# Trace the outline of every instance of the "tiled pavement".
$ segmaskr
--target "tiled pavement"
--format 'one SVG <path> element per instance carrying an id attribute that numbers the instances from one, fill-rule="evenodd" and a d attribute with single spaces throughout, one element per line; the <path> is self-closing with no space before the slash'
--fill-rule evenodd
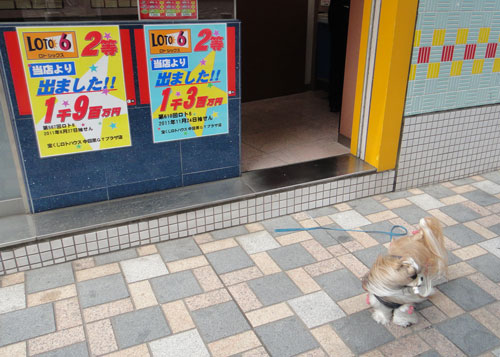
<path id="1" fill-rule="evenodd" d="M 500 171 L 432 186 L 381 195 L 247 225 L 83 259 L 58 265 L 0 277 L 0 356 L 76 356 L 99 355 L 124 356 L 293 356 L 355 355 L 376 356 L 500 356 Z M 387 230 L 398 223 L 412 229 L 420 217 L 432 214 L 442 222 L 450 254 L 449 281 L 439 285 L 436 295 L 416 308 L 421 322 L 409 328 L 378 325 L 372 320 L 359 279 L 388 244 L 388 237 L 383 235 L 320 230 L 276 234 L 275 228 L 312 227 L 319 226 Z"/>

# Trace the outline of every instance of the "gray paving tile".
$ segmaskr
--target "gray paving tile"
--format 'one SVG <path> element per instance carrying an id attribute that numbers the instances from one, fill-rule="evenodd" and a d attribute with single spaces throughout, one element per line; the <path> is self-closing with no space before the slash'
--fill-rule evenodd
<path id="1" fill-rule="evenodd" d="M 255 331 L 262 342 L 269 352 L 271 356 L 284 356 L 282 357 L 294 356 L 313 349 L 319 347 L 318 343 L 297 317 L 294 316 L 257 327 Z"/>
<path id="2" fill-rule="evenodd" d="M 207 259 L 209 260 L 215 270 L 218 274 L 222 274 L 241 269 L 249 267 L 255 265 L 251 259 L 245 252 L 242 248 L 238 247 L 226 249 L 206 254 Z"/>
<path id="3" fill-rule="evenodd" d="M 447 237 L 463 247 L 481 242 L 485 240 L 482 236 L 468 228 L 460 224 L 443 228 L 443 234 Z"/>
<path id="4" fill-rule="evenodd" d="M 433 304 L 428 300 L 424 300 L 423 302 L 415 304 L 415 310 L 419 311 L 428 307 L 433 306 Z"/>
<path id="5" fill-rule="evenodd" d="M 498 235 L 500 235 L 500 224 L 498 224 L 488 227 L 489 230 L 497 234 Z"/>
<path id="6" fill-rule="evenodd" d="M 305 324 L 309 328 L 313 328 L 335 320 L 345 316 L 345 314 L 339 306 L 323 291 L 319 291 L 314 293 L 299 297 L 288 301 L 288 303 Z"/>
<path id="7" fill-rule="evenodd" d="M 312 218 L 315 218 L 320 217 L 327 216 L 338 212 L 339 211 L 335 208 L 331 206 L 326 206 L 328 207 L 324 207 L 311 210 L 305 212 Z"/>
<path id="8" fill-rule="evenodd" d="M 500 258 L 500 237 L 492 239 L 479 243 L 481 247 L 487 250 L 494 255 Z"/>
<path id="9" fill-rule="evenodd" d="M 149 343 L 153 356 L 183 357 L 191 356 L 202 357 L 209 357 L 210 355 L 197 330 L 193 329 L 160 339 Z"/>
<path id="10" fill-rule="evenodd" d="M 387 249 L 382 245 L 377 245 L 372 247 L 360 250 L 353 252 L 354 255 L 362 262 L 368 267 L 371 267 L 376 260 L 379 255 L 382 255 L 387 253 Z"/>
<path id="11" fill-rule="evenodd" d="M 470 178 L 461 178 L 463 179 L 459 179 L 451 181 L 451 183 L 457 186 L 461 186 L 471 184 L 476 182 L 476 181 Z"/>
<path id="12" fill-rule="evenodd" d="M 247 283 L 262 304 L 266 306 L 292 299 L 302 295 L 301 291 L 298 288 L 285 273 L 278 273 L 251 280 Z"/>
<path id="13" fill-rule="evenodd" d="M 476 191 L 472 191 L 461 194 L 463 196 L 470 200 L 482 206 L 486 206 L 495 204 L 500 202 L 500 199 L 499 199 L 493 195 L 487 193 L 481 190 L 474 190 Z"/>
<path id="14" fill-rule="evenodd" d="M 58 264 L 34 270 L 27 271 L 25 274 L 26 290 L 27 293 L 33 293 L 58 287 L 74 283 L 74 277 L 71 263 L 66 263 L 62 264 Z"/>
<path id="15" fill-rule="evenodd" d="M 322 246 L 327 247 L 338 244 L 339 242 L 335 239 L 334 234 L 337 232 L 333 232 L 325 229 L 317 229 L 319 230 L 314 230 L 308 231 L 311 236 L 313 236 Z M 339 226 L 335 225 L 328 225 L 323 227 L 334 228 L 340 228 Z M 346 233 L 336 233 L 339 235 L 346 235 Z"/>
<path id="16" fill-rule="evenodd" d="M 164 262 L 159 254 L 152 254 L 126 260 L 121 261 L 120 265 L 126 280 L 129 283 L 131 283 L 156 277 L 167 274 L 169 273 L 167 268 Z"/>
<path id="17" fill-rule="evenodd" d="M 336 224 L 330 224 L 325 226 L 325 227 L 329 228 L 333 228 L 334 230 L 329 229 L 324 231 L 326 231 L 337 243 L 344 243 L 352 241 L 354 239 L 345 231 L 343 231 L 343 228 Z"/>
<path id="18" fill-rule="evenodd" d="M 138 257 L 137 251 L 136 251 L 134 247 L 133 249 L 129 249 L 121 250 L 111 253 L 100 255 L 95 256 L 94 258 L 96 265 L 102 265 L 121 261 Z"/>
<path id="19" fill-rule="evenodd" d="M 390 192 L 383 195 L 391 200 L 406 198 L 411 196 L 413 195 L 409 192 L 405 190 L 406 191 L 402 191 Z"/>
<path id="20" fill-rule="evenodd" d="M 361 230 L 366 231 L 390 232 L 394 224 L 388 221 L 384 221 L 376 223 L 367 225 L 360 228 Z M 382 244 L 386 243 L 390 241 L 390 237 L 388 234 L 382 233 L 375 233 L 371 232 L 373 233 L 366 233 L 368 234 L 377 241 Z M 400 232 L 399 228 L 396 232 Z"/>
<path id="21" fill-rule="evenodd" d="M 492 351 L 491 351 L 494 356 L 499 357 L 500 357 L 500 348 L 498 348 L 496 349 Z"/>
<path id="22" fill-rule="evenodd" d="M 439 331 L 440 332 L 469 356 L 476 356 L 500 345 L 500 340 L 496 337 L 487 329 L 468 314 L 462 315 L 446 321 L 436 326 Z"/>
<path id="23" fill-rule="evenodd" d="M 417 206 L 412 204 L 412 205 L 407 206 L 394 209 L 392 211 L 409 224 L 414 225 L 418 223 L 420 219 L 429 215 L 427 212 Z"/>
<path id="24" fill-rule="evenodd" d="M 481 176 L 488 180 L 492 181 L 496 183 L 500 184 L 500 172 L 498 171 L 492 171 L 494 172 L 484 173 L 486 174 L 481 174 Z"/>
<path id="25" fill-rule="evenodd" d="M 470 280 L 466 278 L 459 278 L 440 285 L 437 287 L 441 291 L 466 311 L 470 311 L 476 309 L 493 302 L 496 301 L 492 296 Z"/>
<path id="26" fill-rule="evenodd" d="M 315 263 L 317 261 L 311 255 L 308 251 L 299 244 L 290 245 L 267 251 L 267 252 L 276 263 L 280 266 L 282 270 L 288 270 L 292 269 L 306 265 Z"/>
<path id="27" fill-rule="evenodd" d="M 458 263 L 462 261 L 462 259 L 461 259 L 451 252 L 448 252 L 448 265 L 452 265 Z"/>
<path id="28" fill-rule="evenodd" d="M 428 351 L 424 353 L 418 355 L 418 357 L 440 357 L 441 355 L 434 350 L 430 350 L 432 351 Z"/>
<path id="29" fill-rule="evenodd" d="M 243 226 L 235 226 L 237 227 L 232 227 L 211 232 L 212 237 L 216 240 L 224 239 L 232 237 L 240 236 L 241 235 L 247 234 L 249 233 L 247 229 Z"/>
<path id="30" fill-rule="evenodd" d="M 53 332 L 56 330 L 53 307 L 51 303 L 49 303 L 25 309 L 7 313 L 0 315 L 0 346 L 4 346 L 13 343 L 25 340 Z"/>
<path id="31" fill-rule="evenodd" d="M 115 274 L 103 277 L 77 283 L 77 288 L 81 307 L 85 308 L 106 303 L 128 297 L 129 295 L 127 287 L 122 275 L 120 274 Z"/>
<path id="32" fill-rule="evenodd" d="M 192 272 L 189 270 L 171 274 L 151 279 L 150 281 L 152 288 L 159 303 L 163 303 L 199 294 L 203 292 Z"/>
<path id="33" fill-rule="evenodd" d="M 161 338 L 171 334 L 171 332 L 168 326 L 160 306 L 155 306 L 153 307 L 147 308 L 119 315 L 115 316 L 111 320 L 117 343 L 120 349 L 125 348 Z"/>
<path id="34" fill-rule="evenodd" d="M 365 216 L 371 214 L 381 212 L 387 210 L 387 208 L 379 203 L 375 200 L 372 198 L 364 198 L 362 199 L 355 200 L 349 202 L 349 205 L 359 213 Z"/>
<path id="35" fill-rule="evenodd" d="M 184 238 L 182 239 L 176 239 L 166 242 L 160 243 L 156 245 L 159 252 L 163 259 L 167 262 L 169 262 L 201 255 L 202 253 L 198 246 L 193 238 Z"/>
<path id="36" fill-rule="evenodd" d="M 372 319 L 369 309 L 358 313 L 353 314 L 333 322 L 331 324 L 339 336 L 351 349 L 356 355 L 364 353 L 390 341 L 394 340 L 394 338 L 384 326 L 377 323 Z"/>
<path id="37" fill-rule="evenodd" d="M 0 314 L 22 309 L 26 308 L 26 300 L 25 289 L 24 284 L 16 284 L 14 285 L 8 286 L 0 289 Z"/>
<path id="38" fill-rule="evenodd" d="M 250 327 L 247 321 L 239 309 L 233 301 L 230 301 L 225 303 L 219 304 L 202 309 L 193 311 L 191 314 L 200 334 L 204 340 L 208 343 L 227 337 L 249 330 Z"/>
<path id="39" fill-rule="evenodd" d="M 438 185 L 434 185 L 423 187 L 420 188 L 420 189 L 433 197 L 437 199 L 441 199 L 442 198 L 452 196 L 457 194 L 453 191 L 445 187 L 440 184 L 436 184 Z"/>
<path id="40" fill-rule="evenodd" d="M 466 261 L 472 266 L 482 273 L 491 280 L 497 283 L 500 283 L 500 259 L 492 254 L 486 254 Z"/>
<path id="41" fill-rule="evenodd" d="M 360 280 L 349 271 L 345 269 L 341 269 L 336 271 L 321 275 L 314 278 L 315 280 L 334 301 L 339 301 L 354 296 L 358 295 L 364 292 L 361 286 Z"/>
<path id="42" fill-rule="evenodd" d="M 349 210 L 334 214 L 329 216 L 333 221 L 339 225 L 344 229 L 357 229 L 362 226 L 366 225 L 371 223 L 362 215 L 354 210 Z"/>
<path id="43" fill-rule="evenodd" d="M 440 210 L 457 221 L 462 223 L 474 220 L 482 217 L 480 214 L 460 203 L 451 205 L 445 207 L 441 207 Z"/>
<path id="44" fill-rule="evenodd" d="M 438 208 L 445 206 L 442 202 L 426 193 L 416 195 L 408 198 L 408 200 L 416 205 L 422 209 L 426 211 L 432 210 Z"/>
<path id="45" fill-rule="evenodd" d="M 496 195 L 496 194 L 500 193 L 500 185 L 488 180 L 484 180 L 482 181 L 476 182 L 472 184 L 475 187 L 483 191 L 492 195 Z"/>
<path id="46" fill-rule="evenodd" d="M 261 252 L 280 247 L 280 245 L 268 231 L 263 230 L 256 232 L 250 233 L 237 237 L 236 239 L 242 248 L 249 254 L 253 254 Z"/>
<path id="47" fill-rule="evenodd" d="M 291 232 L 275 232 L 275 229 L 294 228 L 304 228 L 290 216 L 284 216 L 277 218 L 263 221 L 262 224 L 271 235 L 276 236 L 285 235 L 283 234 L 288 234 Z"/>
<path id="48" fill-rule="evenodd" d="M 86 357 L 90 355 L 87 346 L 86 342 L 78 343 L 58 349 L 37 355 L 37 357 Z"/>

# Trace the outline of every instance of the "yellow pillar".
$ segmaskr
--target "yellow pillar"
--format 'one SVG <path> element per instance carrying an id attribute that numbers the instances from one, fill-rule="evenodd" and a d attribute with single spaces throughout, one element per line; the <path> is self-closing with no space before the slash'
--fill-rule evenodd
<path id="1" fill-rule="evenodd" d="M 416 19 L 418 0 L 382 0 L 381 10 L 372 90 L 365 160 L 379 171 L 394 169 L 396 165 L 398 149 L 400 138 L 407 83 L 409 74 L 415 23 Z"/>
<path id="2" fill-rule="evenodd" d="M 367 58 L 367 48 L 370 28 L 371 6 L 371 2 L 376 0 L 352 0 L 358 2 L 362 2 L 363 11 L 363 15 L 360 32 L 359 53 L 358 57 L 356 83 L 355 95 L 353 112 L 353 116 L 351 138 L 351 152 L 353 155 L 357 155 L 358 138 L 360 127 L 361 109 L 362 105 L 363 89 L 365 77 L 365 66 Z"/>

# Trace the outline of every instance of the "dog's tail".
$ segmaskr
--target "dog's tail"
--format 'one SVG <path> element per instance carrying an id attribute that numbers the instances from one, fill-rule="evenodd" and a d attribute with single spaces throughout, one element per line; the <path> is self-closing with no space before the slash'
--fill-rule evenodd
<path id="1" fill-rule="evenodd" d="M 448 257 L 446 249 L 444 243 L 444 238 L 439 221 L 433 217 L 429 217 L 427 218 L 422 218 L 419 223 L 420 228 L 422 229 L 424 241 L 426 245 L 431 252 L 434 256 L 436 271 L 432 272 L 428 272 L 436 278 L 441 276 L 445 276 L 447 269 L 447 265 Z"/>

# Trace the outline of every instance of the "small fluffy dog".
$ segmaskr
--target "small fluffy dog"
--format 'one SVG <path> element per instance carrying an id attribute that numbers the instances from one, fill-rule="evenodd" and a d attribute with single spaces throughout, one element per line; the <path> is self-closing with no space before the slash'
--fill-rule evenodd
<path id="1" fill-rule="evenodd" d="M 433 293 L 433 284 L 438 279 L 445 276 L 447 268 L 447 252 L 444 245 L 444 240 L 439 221 L 433 218 L 422 218 L 419 223 L 420 229 L 411 236 L 406 236 L 392 241 L 386 255 L 379 256 L 369 272 L 363 279 L 362 286 L 368 293 L 367 301 L 374 309 L 372 316 L 377 322 L 385 325 L 392 319 L 395 324 L 405 327 L 417 323 L 418 318 L 413 312 L 414 308 L 413 304 L 423 301 Z"/>

